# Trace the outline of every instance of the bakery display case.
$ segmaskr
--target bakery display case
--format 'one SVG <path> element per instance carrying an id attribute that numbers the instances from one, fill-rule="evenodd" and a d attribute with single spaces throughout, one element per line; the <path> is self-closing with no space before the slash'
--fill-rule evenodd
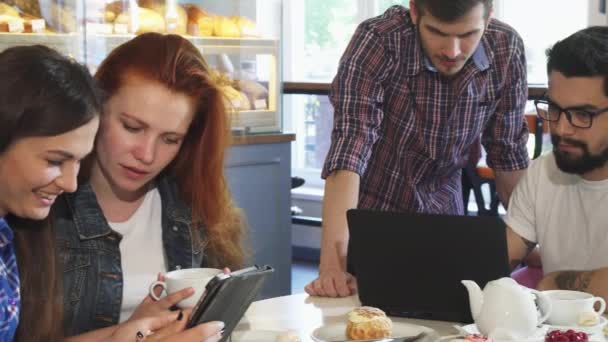
<path id="1" fill-rule="evenodd" d="M 192 42 L 202 53 L 213 71 L 218 84 L 224 92 L 231 117 L 233 130 L 238 133 L 274 133 L 282 131 L 281 102 L 281 58 L 280 43 L 282 0 L 106 0 L 0 0 L 0 50 L 13 46 L 39 44 L 47 45 L 87 65 L 93 72 L 112 49 L 141 33 L 154 32 L 180 34 Z"/>

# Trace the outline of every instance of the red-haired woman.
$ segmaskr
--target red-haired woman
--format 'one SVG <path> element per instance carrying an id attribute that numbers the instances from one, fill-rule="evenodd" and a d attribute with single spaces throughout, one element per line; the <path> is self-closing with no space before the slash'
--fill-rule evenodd
<path id="1" fill-rule="evenodd" d="M 148 297 L 148 287 L 160 273 L 181 268 L 202 267 L 241 267 L 244 257 L 242 245 L 243 227 L 240 210 L 234 206 L 224 175 L 224 158 L 230 135 L 229 124 L 222 93 L 214 84 L 209 68 L 197 48 L 181 36 L 151 33 L 138 36 L 113 50 L 103 62 L 94 77 L 107 97 L 92 158 L 83 165 L 78 192 L 62 197 L 54 207 L 53 220 L 60 257 L 63 263 L 64 312 L 65 332 L 69 336 L 113 325 L 124 320 L 154 315 L 168 310 L 177 302 L 193 293 L 192 289 L 185 289 L 157 302 Z"/>

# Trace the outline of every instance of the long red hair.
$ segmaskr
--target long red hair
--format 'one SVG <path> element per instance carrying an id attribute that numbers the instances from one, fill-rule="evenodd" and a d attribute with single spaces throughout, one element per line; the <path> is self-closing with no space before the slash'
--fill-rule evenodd
<path id="1" fill-rule="evenodd" d="M 126 74 L 135 73 L 148 79 L 160 82 L 173 91 L 183 93 L 196 100 L 196 112 L 179 152 L 175 159 L 164 172 L 174 172 L 183 198 L 192 208 L 193 229 L 202 225 L 206 227 L 206 241 L 199 241 L 205 245 L 206 255 L 209 259 L 210 266 L 238 268 L 243 265 L 244 255 L 242 244 L 244 228 L 241 212 L 234 204 L 224 174 L 224 164 L 225 154 L 230 142 L 230 126 L 229 117 L 224 102 L 224 95 L 215 83 L 210 69 L 198 49 L 187 40 L 178 35 L 151 33 L 147 33 L 138 36 L 114 49 L 101 64 L 94 77 L 108 99 L 119 90 Z M 199 234 L 192 234 L 193 238 Z"/>

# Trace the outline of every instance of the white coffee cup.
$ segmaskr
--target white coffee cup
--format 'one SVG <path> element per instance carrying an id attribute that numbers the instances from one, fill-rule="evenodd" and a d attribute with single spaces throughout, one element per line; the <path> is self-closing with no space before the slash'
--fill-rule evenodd
<path id="1" fill-rule="evenodd" d="M 156 281 L 150 285 L 149 290 L 150 296 L 156 300 L 158 300 L 162 297 L 156 295 L 154 290 L 158 286 L 162 287 L 162 291 L 171 294 L 191 286 L 195 291 L 193 295 L 177 303 L 177 306 L 181 308 L 190 308 L 194 307 L 205 290 L 206 285 L 213 277 L 222 272 L 222 270 L 213 268 L 192 268 L 190 269 L 182 269 L 169 272 L 165 274 L 165 281 Z"/>
<path id="2" fill-rule="evenodd" d="M 603 314 L 606 308 L 606 303 L 604 299 L 585 292 L 566 290 L 550 290 L 548 291 L 543 291 L 550 299 L 552 303 L 552 311 L 547 320 L 547 324 L 563 326 L 576 326 L 580 324 L 579 321 L 581 314 L 590 313 L 595 313 L 598 317 Z M 599 310 L 595 310 L 596 304 L 599 304 Z"/>

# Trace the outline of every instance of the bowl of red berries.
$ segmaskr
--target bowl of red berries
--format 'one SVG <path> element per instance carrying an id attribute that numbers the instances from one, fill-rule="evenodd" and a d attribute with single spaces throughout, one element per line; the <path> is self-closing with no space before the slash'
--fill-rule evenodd
<path id="1" fill-rule="evenodd" d="M 583 332 L 578 332 L 571 329 L 565 331 L 559 330 L 554 330 L 547 333 L 545 338 L 545 342 L 588 342 L 588 335 Z"/>

